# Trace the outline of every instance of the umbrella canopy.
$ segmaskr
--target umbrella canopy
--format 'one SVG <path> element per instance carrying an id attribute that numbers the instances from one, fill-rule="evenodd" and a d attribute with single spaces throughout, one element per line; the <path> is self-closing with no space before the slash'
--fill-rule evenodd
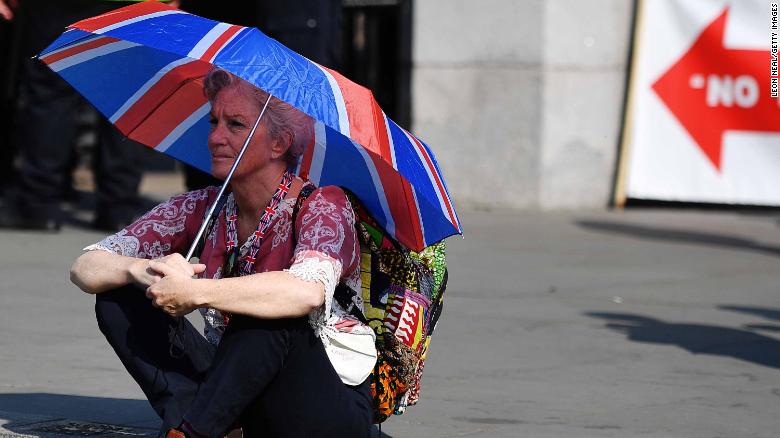
<path id="1" fill-rule="evenodd" d="M 214 66 L 227 71 L 299 109 L 315 120 L 315 139 L 302 156 L 296 172 L 317 185 L 338 185 L 350 190 L 360 199 L 376 221 L 402 244 L 418 251 L 451 235 L 461 233 L 461 227 L 436 159 L 428 146 L 387 117 L 368 90 L 350 81 L 338 73 L 312 62 L 255 29 L 218 22 L 190 14 L 155 1 L 136 4 L 75 23 L 39 55 L 40 59 L 72 85 L 128 137 L 205 171 L 210 172 L 210 156 L 206 145 L 210 105 L 203 91 L 203 77 Z"/>

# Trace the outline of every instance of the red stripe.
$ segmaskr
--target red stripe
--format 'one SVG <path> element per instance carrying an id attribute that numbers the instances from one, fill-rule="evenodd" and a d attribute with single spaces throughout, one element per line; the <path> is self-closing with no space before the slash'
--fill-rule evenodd
<path id="1" fill-rule="evenodd" d="M 409 183 L 387 162 L 376 154 L 369 152 L 370 157 L 379 176 L 396 229 L 396 239 L 404 245 L 416 251 L 423 250 L 422 230 L 420 223 L 418 210 Z"/>
<path id="2" fill-rule="evenodd" d="M 217 38 L 214 42 L 206 51 L 200 59 L 207 61 L 210 61 L 213 56 L 219 51 L 228 40 L 230 38 L 243 28 L 236 25 L 231 25 L 228 29 Z"/>
<path id="3" fill-rule="evenodd" d="M 389 138 L 388 137 L 388 129 L 386 120 L 383 112 L 376 100 L 372 96 L 373 104 L 374 128 L 375 134 L 378 140 L 382 157 L 392 166 L 393 164 L 391 147 Z"/>
<path id="4" fill-rule="evenodd" d="M 39 58 L 48 65 L 61 60 L 78 54 L 93 49 L 112 43 L 119 41 L 119 39 L 111 37 L 102 37 L 80 44 L 53 54 L 44 56 L 45 57 Z"/>
<path id="5" fill-rule="evenodd" d="M 433 163 L 427 151 L 417 138 L 407 132 L 406 133 L 424 157 L 428 167 L 435 180 L 442 198 L 447 209 L 451 223 L 460 231 L 457 220 L 455 218 L 454 212 L 446 191 L 441 180 L 436 168 Z"/>
<path id="6" fill-rule="evenodd" d="M 312 163 L 314 153 L 314 149 L 316 146 L 316 141 L 315 137 L 316 133 L 312 132 L 311 138 L 308 145 L 304 151 L 299 173 L 300 177 L 305 180 L 309 180 L 309 175 Z"/>
<path id="7" fill-rule="evenodd" d="M 211 69 L 210 64 L 201 62 L 190 62 L 176 67 L 164 75 L 116 121 L 115 125 L 126 135 L 134 129 L 148 116 L 149 112 L 170 96 L 174 94 L 183 83 L 189 79 L 202 77 Z"/>
<path id="8" fill-rule="evenodd" d="M 177 9 L 156 1 L 145 1 L 121 8 L 115 10 L 102 15 L 85 19 L 68 27 L 72 28 L 76 28 L 90 32 L 119 23 L 126 20 L 157 12 Z"/>
<path id="9" fill-rule="evenodd" d="M 350 127 L 350 137 L 358 143 L 381 157 L 388 162 L 392 162 L 390 151 L 389 141 L 382 111 L 372 94 L 371 91 L 349 80 L 339 73 L 324 67 L 333 76 L 343 96 Z"/>
<path id="10" fill-rule="evenodd" d="M 420 218 L 419 210 L 415 201 L 415 196 L 413 192 L 413 189 L 410 183 L 404 179 L 402 181 L 402 185 L 407 199 L 409 215 L 410 215 L 410 220 L 419 251 L 425 247 L 425 243 Z"/>
<path id="11" fill-rule="evenodd" d="M 203 92 L 203 84 L 201 79 L 187 82 L 174 94 L 160 104 L 149 115 L 141 124 L 130 132 L 126 133 L 130 138 L 150 147 L 155 147 L 170 133 L 197 109 L 207 103 L 207 99 Z"/>

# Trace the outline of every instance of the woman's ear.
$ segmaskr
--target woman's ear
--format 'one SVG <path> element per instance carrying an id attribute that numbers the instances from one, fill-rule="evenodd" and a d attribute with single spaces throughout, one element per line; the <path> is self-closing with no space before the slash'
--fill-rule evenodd
<path id="1" fill-rule="evenodd" d="M 280 136 L 274 143 L 271 151 L 273 159 L 277 159 L 284 156 L 291 147 L 293 139 L 293 134 L 289 131 L 286 130 L 282 132 Z"/>

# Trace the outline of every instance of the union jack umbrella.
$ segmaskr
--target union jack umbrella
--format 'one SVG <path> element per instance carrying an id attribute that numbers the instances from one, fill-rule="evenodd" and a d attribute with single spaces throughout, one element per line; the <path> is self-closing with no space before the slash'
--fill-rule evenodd
<path id="1" fill-rule="evenodd" d="M 401 244 L 418 251 L 451 235 L 461 234 L 461 227 L 441 171 L 431 150 L 424 142 L 400 127 L 385 115 L 369 91 L 336 72 L 312 62 L 255 29 L 214 21 L 190 14 L 155 1 L 135 4 L 73 24 L 37 57 L 73 86 L 128 137 L 207 172 L 211 164 L 206 142 L 209 130 L 210 105 L 203 91 L 203 77 L 215 65 L 283 100 L 315 119 L 315 137 L 301 158 L 296 173 L 318 185 L 336 185 L 349 189 L 360 199 L 376 221 Z"/>

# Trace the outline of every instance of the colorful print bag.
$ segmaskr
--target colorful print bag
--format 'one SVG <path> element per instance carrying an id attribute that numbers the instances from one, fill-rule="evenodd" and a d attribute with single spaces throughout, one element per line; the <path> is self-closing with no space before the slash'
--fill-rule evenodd
<path id="1" fill-rule="evenodd" d="M 430 339 L 442 309 L 442 298 L 447 284 L 447 274 L 445 258 L 445 246 L 443 242 L 428 247 L 418 253 L 406 249 L 392 239 L 380 229 L 355 197 L 348 194 L 356 215 L 356 225 L 361 252 L 360 268 L 361 272 L 361 291 L 355 291 L 342 284 L 336 290 L 335 297 L 345 309 L 371 327 L 375 331 L 378 356 L 377 364 L 370 378 L 372 395 L 376 403 L 374 421 L 380 424 L 392 414 L 402 415 L 407 406 L 414 405 L 419 399 L 421 378 L 430 343 Z M 356 302 L 362 302 L 362 310 L 357 307 Z"/>
<path id="2" fill-rule="evenodd" d="M 361 252 L 360 266 L 361 290 L 355 291 L 343 284 L 339 284 L 334 295 L 339 304 L 352 315 L 372 328 L 375 332 L 378 358 L 370 379 L 372 396 L 375 402 L 374 411 L 374 423 L 382 423 L 392 414 L 401 415 L 408 406 L 416 404 L 419 399 L 422 373 L 430 344 L 430 339 L 442 310 L 443 298 L 447 282 L 447 273 L 444 241 L 428 247 L 418 253 L 407 249 L 391 238 L 378 226 L 355 196 L 345 190 L 355 212 L 357 233 Z M 295 212 L 312 191 L 314 186 L 308 185 L 301 192 L 296 203 Z"/>

